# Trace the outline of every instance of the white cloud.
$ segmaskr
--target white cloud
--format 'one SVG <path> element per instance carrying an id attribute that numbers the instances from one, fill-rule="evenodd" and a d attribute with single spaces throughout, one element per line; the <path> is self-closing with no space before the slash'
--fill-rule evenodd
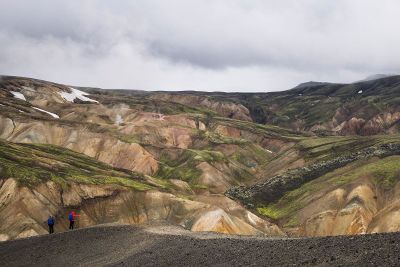
<path id="1" fill-rule="evenodd" d="M 201 90 L 268 91 L 288 89 L 301 82 L 312 80 L 346 82 L 360 79 L 372 73 L 398 73 L 400 69 L 400 35 L 396 34 L 400 21 L 396 13 L 400 8 L 400 2 L 393 0 L 339 0 L 335 1 L 321 0 L 288 1 L 257 0 L 253 1 L 237 0 L 157 0 L 115 1 L 97 0 L 40 0 L 36 1 L 4 0 L 0 3 L 0 74 L 31 76 L 76 85 L 98 86 L 110 88 L 130 88 L 164 90 Z"/>

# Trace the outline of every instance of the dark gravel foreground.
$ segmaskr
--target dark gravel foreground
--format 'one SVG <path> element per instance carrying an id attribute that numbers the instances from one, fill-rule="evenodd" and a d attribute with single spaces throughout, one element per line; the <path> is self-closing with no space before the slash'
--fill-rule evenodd
<path id="1" fill-rule="evenodd" d="M 0 243 L 0 266 L 152 266 L 196 266 L 201 265 L 234 266 L 254 265 L 267 266 L 292 266 L 296 265 L 343 266 L 400 266 L 400 233 L 382 234 L 320 238 L 288 239 L 278 239 L 230 236 L 210 233 L 192 233 L 173 227 L 150 228 L 127 226 L 100 226 L 51 235 L 47 235 Z"/>

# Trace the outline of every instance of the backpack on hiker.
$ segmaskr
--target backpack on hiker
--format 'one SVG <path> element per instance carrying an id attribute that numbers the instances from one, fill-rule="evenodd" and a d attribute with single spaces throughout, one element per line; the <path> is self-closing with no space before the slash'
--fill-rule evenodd
<path id="1" fill-rule="evenodd" d="M 49 217 L 47 221 L 47 223 L 50 227 L 50 225 L 54 225 L 54 221 L 53 217 Z"/>

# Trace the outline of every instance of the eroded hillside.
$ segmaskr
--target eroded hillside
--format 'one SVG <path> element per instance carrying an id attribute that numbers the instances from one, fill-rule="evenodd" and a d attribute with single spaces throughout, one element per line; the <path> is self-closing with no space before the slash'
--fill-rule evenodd
<path id="1" fill-rule="evenodd" d="M 355 139 L 343 138 L 334 142 L 335 138 L 316 138 L 298 143 L 307 155 L 319 154 L 317 161 L 301 168 L 296 168 L 259 182 L 249 187 L 233 187 L 226 193 L 231 197 L 238 200 L 274 221 L 290 235 L 311 236 L 346 235 L 356 234 L 399 231 L 400 219 L 397 215 L 399 209 L 398 188 L 400 184 L 400 137 L 381 136 Z M 348 143 L 347 151 L 341 150 L 339 143 Z"/>
<path id="2" fill-rule="evenodd" d="M 276 125 L 294 130 L 314 132 L 319 135 L 364 135 L 387 134 L 396 134 L 400 132 L 399 126 L 400 118 L 400 76 L 392 76 L 379 79 L 359 82 L 350 84 L 318 83 L 305 83 L 288 91 L 265 93 L 216 93 L 187 92 L 189 95 L 193 94 L 199 97 L 207 96 L 215 101 L 240 104 L 247 108 L 253 121 L 262 124 Z M 183 97 L 181 92 L 169 93 L 169 98 L 179 102 Z"/>
<path id="3" fill-rule="evenodd" d="M 0 137 L 4 140 L 2 144 L 3 153 L 1 158 L 2 170 L 1 196 L 5 199 L 0 215 L 6 219 L 2 229 L 3 239 L 46 233 L 43 222 L 49 213 L 57 214 L 62 223 L 57 225 L 65 229 L 65 214 L 68 209 L 76 209 L 82 213 L 80 221 L 81 226 L 107 222 L 121 222 L 138 223 L 163 220 L 182 225 L 194 231 L 216 231 L 225 233 L 283 235 L 278 227 L 248 211 L 222 194 L 232 186 L 250 184 L 264 172 L 265 164 L 273 159 L 274 155 L 289 148 L 299 137 L 298 133 L 274 127 L 256 125 L 250 122 L 221 117 L 216 111 L 199 109 L 168 102 L 157 101 L 141 96 L 130 96 L 109 93 L 89 95 L 75 88 L 29 79 L 11 78 L 3 79 L 0 102 Z M 125 176 L 98 173 L 90 168 L 98 164 L 123 171 Z M 126 212 L 126 201 L 137 214 Z M 66 164 L 79 165 L 72 173 Z M 139 189 L 131 185 L 139 182 L 144 184 Z M 135 179 L 126 177 L 126 172 L 135 174 Z M 69 155 L 68 162 L 64 162 L 63 154 Z M 64 148 L 86 155 L 73 154 Z M 18 219 L 13 212 L 19 212 Z M 23 144 L 36 144 L 27 147 Z M 29 211 L 34 209 L 36 216 Z M 89 161 L 85 167 L 84 160 Z M 67 166 L 65 171 L 61 166 Z"/>
<path id="4" fill-rule="evenodd" d="M 66 211 L 73 209 L 80 213 L 80 227 L 111 222 L 135 224 L 162 220 L 195 231 L 212 231 L 239 234 L 285 235 L 284 231 L 296 235 L 329 235 L 333 234 L 393 231 L 400 224 L 391 212 L 396 212 L 398 153 L 371 154 L 371 149 L 380 149 L 384 146 L 396 147 L 400 142 L 398 135 L 397 100 L 398 89 L 395 79 L 386 81 L 387 90 L 367 89 L 363 95 L 357 92 L 359 108 L 349 111 L 349 116 L 356 117 L 364 111 L 375 117 L 378 109 L 370 112 L 369 100 L 377 95 L 385 102 L 379 111 L 392 116 L 382 122 L 386 127 L 367 134 L 386 133 L 380 136 L 334 136 L 318 137 L 314 134 L 365 134 L 357 130 L 352 132 L 334 131 L 328 126 L 332 109 L 325 102 L 334 97 L 337 108 L 353 104 L 344 100 L 352 89 L 340 89 L 342 85 L 323 85 L 318 89 L 299 88 L 280 93 L 268 94 L 238 94 L 190 92 L 177 93 L 111 90 L 80 88 L 26 78 L 3 77 L 0 81 L 0 219 L 0 236 L 2 240 L 46 233 L 46 226 L 43 222 L 49 214 L 56 214 L 58 222 L 55 231 L 66 230 Z M 307 111 L 307 124 L 294 127 L 292 123 L 283 123 L 273 118 L 284 116 L 286 109 L 301 117 Z M 256 115 L 261 104 L 263 111 L 275 109 L 273 117 L 261 119 Z M 258 197 L 246 199 L 247 195 L 254 188 L 262 188 Z M 307 171 L 322 165 L 322 169 L 308 176 Z M 278 179 L 284 186 L 270 187 Z M 314 131 L 316 125 L 323 125 L 324 131 Z M 328 90 L 332 97 L 323 96 L 323 90 Z M 323 86 L 332 86 L 337 89 L 330 91 Z M 318 116 L 327 116 L 324 121 Z M 395 218 L 389 222 L 387 216 Z"/>
<path id="5" fill-rule="evenodd" d="M 62 231 L 67 229 L 67 219 L 65 215 L 69 210 L 75 210 L 80 214 L 79 227 L 84 227 L 97 224 L 114 222 L 135 224 L 158 221 L 165 221 L 182 226 L 193 231 L 216 231 L 225 233 L 283 235 L 279 228 L 273 224 L 261 219 L 234 202 L 222 196 L 215 195 L 209 196 L 197 196 L 188 184 L 180 180 L 156 178 L 123 169 L 117 169 L 88 157 L 70 150 L 48 145 L 18 144 L 0 141 L 0 174 L 2 178 L 0 182 L 0 216 L 1 220 L 0 229 L 1 240 L 6 240 L 46 233 L 46 226 L 44 222 L 48 214 L 56 214 L 56 231 Z"/>

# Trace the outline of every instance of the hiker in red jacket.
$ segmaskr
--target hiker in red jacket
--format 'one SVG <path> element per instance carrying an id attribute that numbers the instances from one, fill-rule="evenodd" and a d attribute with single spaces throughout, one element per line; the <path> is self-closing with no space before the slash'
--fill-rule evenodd
<path id="1" fill-rule="evenodd" d="M 68 218 L 70 222 L 69 230 L 70 229 L 74 229 L 74 224 L 76 217 L 78 217 L 80 216 L 73 211 L 69 213 Z"/>

